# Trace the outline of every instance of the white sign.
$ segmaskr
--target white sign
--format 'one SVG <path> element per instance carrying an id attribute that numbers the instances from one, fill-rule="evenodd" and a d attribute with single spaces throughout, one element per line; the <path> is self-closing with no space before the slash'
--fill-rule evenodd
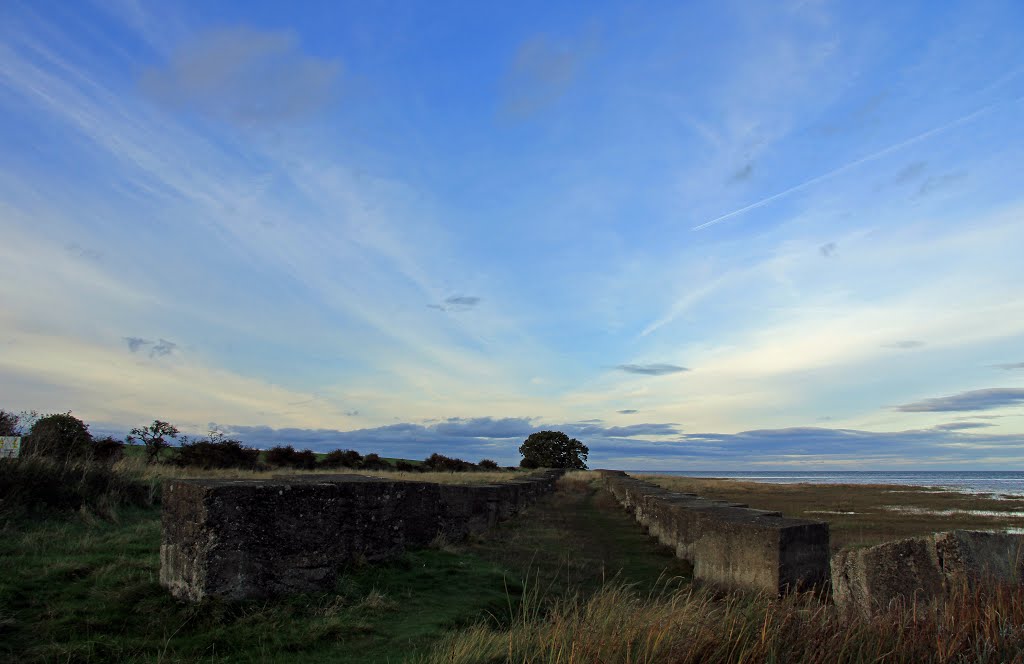
<path id="1" fill-rule="evenodd" d="M 19 457 L 21 442 L 21 437 L 0 437 L 0 459 L 15 458 Z"/>

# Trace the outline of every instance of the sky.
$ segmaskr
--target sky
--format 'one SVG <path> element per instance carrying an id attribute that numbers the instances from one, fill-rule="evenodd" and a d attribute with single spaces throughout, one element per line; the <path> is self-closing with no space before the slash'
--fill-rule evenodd
<path id="1" fill-rule="evenodd" d="M 74 413 L 99 433 L 118 434 L 160 418 L 195 436 L 216 427 L 254 446 L 357 450 L 413 459 L 440 453 L 517 464 L 519 444 L 533 430 L 561 429 L 590 446 L 590 466 L 630 469 L 1024 469 L 1024 5 L 1018 1 L 485 3 L 4 1 L 0 12 L 0 409 Z"/>

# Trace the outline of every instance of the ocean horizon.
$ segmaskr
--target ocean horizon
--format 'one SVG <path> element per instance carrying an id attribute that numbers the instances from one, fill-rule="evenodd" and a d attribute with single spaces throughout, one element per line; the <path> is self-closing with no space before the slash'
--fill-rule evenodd
<path id="1" fill-rule="evenodd" d="M 718 478 L 771 483 L 850 484 L 887 484 L 957 490 L 968 493 L 989 494 L 1000 496 L 1024 496 L 1024 471 L 820 471 L 766 471 L 646 470 L 627 470 L 631 474 L 654 474 L 706 478 Z"/>

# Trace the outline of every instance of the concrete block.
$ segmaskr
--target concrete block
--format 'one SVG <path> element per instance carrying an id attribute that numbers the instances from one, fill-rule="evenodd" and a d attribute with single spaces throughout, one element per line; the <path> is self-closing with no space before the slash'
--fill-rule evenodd
<path id="1" fill-rule="evenodd" d="M 676 556 L 693 563 L 694 578 L 732 588 L 778 593 L 823 586 L 829 582 L 829 540 L 828 523 L 784 518 L 779 512 L 751 509 L 742 503 L 707 499 L 688 493 L 675 492 L 626 476 L 608 473 L 603 476 L 605 486 L 651 535 L 675 551 Z"/>
<path id="2" fill-rule="evenodd" d="M 980 584 L 1000 583 L 1019 584 L 1024 577 L 1024 536 L 1010 534 L 959 530 L 923 537 L 911 538 L 858 549 L 844 549 L 831 558 L 833 599 L 841 609 L 867 616 L 887 609 L 895 604 L 927 604 L 962 589 L 972 590 Z"/>
<path id="3" fill-rule="evenodd" d="M 426 546 L 440 534 L 454 541 L 482 531 L 553 489 L 559 472 L 547 471 L 509 485 L 452 485 L 379 479 L 356 475 L 322 475 L 281 477 L 269 480 L 180 480 L 167 483 L 163 498 L 160 582 L 177 597 L 195 602 L 209 596 L 242 599 L 328 589 L 334 584 L 339 567 L 360 558 L 372 561 L 394 557 L 409 548 Z"/>

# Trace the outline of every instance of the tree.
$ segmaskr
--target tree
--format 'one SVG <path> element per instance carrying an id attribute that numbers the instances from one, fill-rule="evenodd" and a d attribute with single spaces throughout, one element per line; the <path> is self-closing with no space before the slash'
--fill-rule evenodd
<path id="1" fill-rule="evenodd" d="M 102 438 L 93 441 L 92 450 L 92 457 L 95 462 L 112 465 L 123 457 L 124 451 L 125 443 L 108 435 Z"/>
<path id="2" fill-rule="evenodd" d="M 376 453 L 369 453 L 363 457 L 362 466 L 365 469 L 373 471 L 387 470 L 391 468 L 391 464 L 386 461 Z"/>
<path id="3" fill-rule="evenodd" d="M 326 454 L 324 458 L 319 463 L 320 466 L 326 468 L 336 468 L 340 467 L 351 468 L 358 468 L 362 465 L 363 459 L 362 455 L 354 450 L 344 450 L 336 449 Z"/>
<path id="4" fill-rule="evenodd" d="M 589 448 L 581 442 L 568 436 L 562 432 L 556 431 L 540 431 L 530 435 L 518 449 L 523 458 L 522 467 L 543 467 L 552 468 L 587 469 L 586 461 L 589 453 Z"/>
<path id="5" fill-rule="evenodd" d="M 177 438 L 180 432 L 176 427 L 167 422 L 154 420 L 152 424 L 145 427 L 134 427 L 126 439 L 128 443 L 142 442 L 146 450 L 148 463 L 152 463 L 158 460 L 161 451 L 171 446 L 166 438 Z"/>
<path id="6" fill-rule="evenodd" d="M 0 410 L 0 436 L 20 436 L 21 434 L 18 415 L 6 411 Z"/>
<path id="7" fill-rule="evenodd" d="M 217 468 L 235 468 L 256 469 L 259 464 L 259 450 L 244 446 L 241 441 L 228 438 L 224 432 L 216 428 L 211 428 L 206 439 L 187 440 L 185 436 L 181 436 L 177 456 L 170 462 L 183 467 L 197 467 L 206 469 Z"/>
<path id="8" fill-rule="evenodd" d="M 75 460 L 84 461 L 90 457 L 92 441 L 92 437 L 88 430 L 88 426 L 81 420 L 73 416 L 70 412 L 48 415 L 40 418 L 33 423 L 26 439 L 23 450 L 24 455 L 47 457 L 68 462 Z"/>
<path id="9" fill-rule="evenodd" d="M 468 470 L 473 465 L 468 462 L 461 459 L 449 457 L 438 453 L 433 453 L 431 456 L 424 460 L 423 465 L 425 469 L 437 472 L 460 472 Z"/>

